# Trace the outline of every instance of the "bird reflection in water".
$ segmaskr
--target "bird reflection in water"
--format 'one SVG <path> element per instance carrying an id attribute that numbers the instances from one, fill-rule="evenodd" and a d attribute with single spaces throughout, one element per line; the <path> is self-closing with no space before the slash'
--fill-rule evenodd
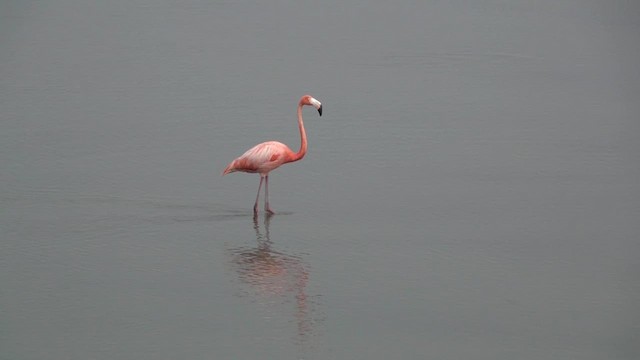
<path id="1" fill-rule="evenodd" d="M 246 294 L 251 294 L 256 297 L 257 302 L 264 304 L 291 306 L 291 300 L 295 299 L 295 308 L 292 313 L 297 329 L 296 340 L 301 344 L 305 343 L 314 333 L 314 326 L 319 320 L 314 317 L 314 302 L 312 297 L 308 296 L 306 290 L 309 278 L 308 270 L 300 256 L 286 254 L 272 248 L 273 243 L 270 238 L 270 229 L 271 214 L 265 214 L 264 221 L 264 234 L 260 228 L 258 216 L 253 216 L 253 226 L 256 234 L 257 246 L 231 249 L 232 255 L 232 262 L 241 282 L 249 286 L 249 290 Z"/>

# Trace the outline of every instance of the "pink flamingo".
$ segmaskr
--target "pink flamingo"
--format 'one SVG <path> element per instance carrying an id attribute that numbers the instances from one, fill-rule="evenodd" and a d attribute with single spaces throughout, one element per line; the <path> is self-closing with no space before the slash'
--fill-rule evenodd
<path id="1" fill-rule="evenodd" d="M 317 100 L 309 95 L 303 95 L 300 100 L 297 109 L 298 123 L 301 139 L 301 143 L 300 150 L 296 153 L 283 143 L 275 141 L 269 141 L 261 143 L 248 150 L 242 155 L 231 162 L 225 169 L 222 175 L 238 171 L 250 173 L 260 173 L 260 182 L 253 210 L 257 215 L 259 196 L 263 181 L 265 182 L 265 212 L 272 214 L 274 213 L 269 205 L 268 190 L 268 182 L 269 172 L 277 168 L 283 164 L 300 160 L 305 156 L 307 149 L 307 139 L 302 116 L 302 110 L 303 106 L 314 106 L 318 111 L 320 116 L 322 116 L 322 104 Z"/>

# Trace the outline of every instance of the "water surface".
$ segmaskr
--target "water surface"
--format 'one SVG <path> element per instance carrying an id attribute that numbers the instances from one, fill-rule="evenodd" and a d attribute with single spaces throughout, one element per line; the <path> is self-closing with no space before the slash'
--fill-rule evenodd
<path id="1" fill-rule="evenodd" d="M 0 305 L 3 322 L 0 339 L 1 359 L 425 359 L 638 359 L 639 353 L 640 155 L 638 6 L 624 1 L 515 1 L 347 2 L 101 1 L 54 0 L 46 2 L 7 1 L 0 5 Z M 323 102 L 323 115 L 304 109 L 310 151 L 302 161 L 275 170 L 269 180 L 273 217 L 253 216 L 252 209 L 259 178 L 248 174 L 219 175 L 228 162 L 258 142 L 278 139 L 297 151 L 299 141 L 294 108 L 304 92 Z"/>

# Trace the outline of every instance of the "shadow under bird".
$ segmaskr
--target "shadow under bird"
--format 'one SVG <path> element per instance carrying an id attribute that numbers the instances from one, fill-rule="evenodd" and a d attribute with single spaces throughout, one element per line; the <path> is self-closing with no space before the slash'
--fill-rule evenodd
<path id="1" fill-rule="evenodd" d="M 298 161 L 304 157 L 307 151 L 307 138 L 304 126 L 302 114 L 302 108 L 305 106 L 312 106 L 317 109 L 320 116 L 322 116 L 322 104 L 310 95 L 303 95 L 300 100 L 297 109 L 298 124 L 301 138 L 301 145 L 298 152 L 294 152 L 286 145 L 277 141 L 269 141 L 261 143 L 248 150 L 242 155 L 231 162 L 223 171 L 223 176 L 230 173 L 235 172 L 257 173 L 260 174 L 260 182 L 253 210 L 256 215 L 258 212 L 258 205 L 260 193 L 263 182 L 265 183 L 265 197 L 264 208 L 266 213 L 270 214 L 274 213 L 269 204 L 268 187 L 269 172 L 286 163 Z"/>

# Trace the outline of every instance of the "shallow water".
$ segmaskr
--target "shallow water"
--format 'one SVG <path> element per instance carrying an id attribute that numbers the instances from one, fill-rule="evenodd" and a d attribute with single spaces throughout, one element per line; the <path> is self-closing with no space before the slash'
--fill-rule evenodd
<path id="1" fill-rule="evenodd" d="M 0 358 L 13 359 L 251 359 L 420 359 L 424 358 L 525 359 L 636 359 L 640 354 L 638 333 L 640 208 L 639 85 L 638 7 L 628 2 L 543 1 L 345 2 L 97 1 L 56 0 L 47 2 L 11 1 L 0 4 L 0 301 L 3 323 Z M 298 150 L 295 103 L 306 92 L 323 102 L 323 115 L 304 109 L 310 151 L 302 161 L 281 167 L 270 175 L 270 199 L 276 215 L 253 217 L 252 208 L 259 177 L 248 174 L 220 175 L 227 163 L 256 143 L 277 139 Z"/>

